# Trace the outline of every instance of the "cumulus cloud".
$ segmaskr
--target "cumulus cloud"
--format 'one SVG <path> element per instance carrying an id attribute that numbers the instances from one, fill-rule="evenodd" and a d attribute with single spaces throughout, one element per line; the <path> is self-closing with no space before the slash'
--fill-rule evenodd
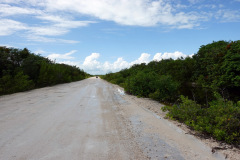
<path id="1" fill-rule="evenodd" d="M 92 53 L 91 55 L 86 57 L 82 65 L 83 69 L 90 72 L 94 73 L 95 72 L 99 72 L 102 67 L 102 65 L 98 60 L 98 59 L 100 56 L 100 54 L 98 53 Z"/>
<path id="2" fill-rule="evenodd" d="M 150 61 L 150 57 L 151 55 L 147 53 L 142 53 L 140 57 L 136 60 L 130 63 L 130 65 L 137 64 L 145 63 L 149 63 Z"/>
<path id="3" fill-rule="evenodd" d="M 98 60 L 100 56 L 100 54 L 98 53 L 93 53 L 89 56 L 86 57 L 84 62 L 82 63 L 84 64 L 79 64 L 78 66 L 87 72 L 91 74 L 105 74 L 111 72 L 117 72 L 123 69 L 128 68 L 135 64 L 148 63 L 153 60 L 158 61 L 159 61 L 163 59 L 167 59 L 171 58 L 174 59 L 181 58 L 181 57 L 185 58 L 188 56 L 182 53 L 183 52 L 175 51 L 177 52 L 170 53 L 166 52 L 162 54 L 163 53 L 158 53 L 154 55 L 153 59 L 149 58 L 152 56 L 150 54 L 146 53 L 142 53 L 139 58 L 131 62 L 129 62 L 125 61 L 122 57 L 118 58 L 117 60 L 112 63 L 111 63 L 107 61 L 103 63 L 102 63 Z"/>
<path id="4" fill-rule="evenodd" d="M 123 69 L 128 68 L 135 64 L 139 64 L 144 63 L 148 64 L 151 60 L 159 61 L 163 59 L 167 59 L 171 58 L 174 59 L 181 58 L 181 57 L 185 58 L 189 55 L 182 54 L 184 53 L 178 51 L 171 53 L 167 52 L 163 53 L 156 53 L 151 59 L 151 55 L 147 53 L 142 53 L 138 59 L 129 62 L 127 61 L 122 57 L 117 58 L 113 63 L 107 61 L 103 62 L 102 63 L 99 59 L 100 57 L 100 53 L 93 53 L 85 58 L 83 62 L 76 61 L 77 58 L 72 55 L 78 51 L 74 50 L 73 50 L 69 52 L 64 54 L 51 54 L 47 56 L 49 59 L 54 60 L 59 63 L 62 63 L 76 66 L 82 69 L 88 73 L 95 75 L 96 74 L 105 74 L 111 72 L 117 72 Z M 39 51 L 45 54 L 47 53 L 41 50 Z M 190 57 L 192 56 L 191 54 Z"/>
<path id="5" fill-rule="evenodd" d="M 103 69 L 104 73 L 112 72 L 116 72 L 121 70 L 122 69 L 127 68 L 131 65 L 121 57 L 119 58 L 114 62 L 113 63 L 105 62 L 103 65 Z"/>
<path id="6" fill-rule="evenodd" d="M 103 63 L 102 63 L 98 60 L 100 56 L 100 54 L 98 53 L 92 53 L 91 55 L 86 57 L 82 65 L 80 63 L 80 68 L 82 68 L 87 72 L 91 73 L 92 74 L 104 74 L 110 72 L 117 72 L 121 70 L 122 69 L 128 68 L 133 65 L 135 64 L 148 63 L 150 62 L 150 57 L 151 55 L 146 53 L 142 53 L 140 57 L 137 59 L 131 62 L 129 62 L 125 61 L 122 57 L 120 57 L 115 61 L 112 63 L 111 63 L 107 61 Z"/>
<path id="7" fill-rule="evenodd" d="M 128 62 L 126 61 L 121 57 L 120 57 L 115 61 L 112 63 L 111 63 L 107 61 L 103 63 L 102 63 L 98 60 L 100 56 L 100 54 L 98 53 L 92 53 L 91 55 L 86 57 L 83 63 L 84 64 L 79 64 L 79 67 L 86 71 L 87 72 L 93 74 L 104 74 L 110 72 L 116 72 L 122 70 L 120 69 L 128 68 L 132 65 L 135 64 L 144 63 L 148 63 L 150 55 L 145 53 L 144 53 L 136 60 L 132 62 Z"/>
<path id="8" fill-rule="evenodd" d="M 163 59 L 170 59 L 170 58 L 175 60 L 182 57 L 185 58 L 188 56 L 182 53 L 183 52 L 176 51 L 172 53 L 167 52 L 163 53 L 156 53 L 153 58 L 153 60 L 158 61 L 162 60 Z"/>

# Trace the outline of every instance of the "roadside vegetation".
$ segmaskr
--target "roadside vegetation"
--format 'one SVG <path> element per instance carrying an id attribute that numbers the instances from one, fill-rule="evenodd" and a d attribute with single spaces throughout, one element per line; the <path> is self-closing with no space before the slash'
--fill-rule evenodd
<path id="1" fill-rule="evenodd" d="M 110 73 L 100 77 L 112 83 L 117 84 L 123 87 L 127 93 L 135 95 L 139 97 L 147 97 L 165 103 L 170 104 L 163 108 L 164 111 L 168 110 L 168 117 L 183 122 L 190 127 L 200 132 L 211 136 L 220 141 L 224 141 L 230 144 L 240 145 L 240 41 L 218 41 L 200 47 L 199 51 L 192 57 L 182 58 L 176 60 L 170 59 L 166 59 L 159 61 L 153 61 L 147 64 L 143 63 L 134 65 L 128 69 L 122 70 L 116 73 Z"/>
<path id="2" fill-rule="evenodd" d="M 64 64 L 59 64 L 52 61 L 39 55 L 33 54 L 27 48 L 21 49 L 0 47 L 0 95 L 9 94 L 17 92 L 26 91 L 31 89 L 54 85 L 64 83 L 81 80 L 85 78 L 89 75 L 75 66 L 72 66 Z"/>

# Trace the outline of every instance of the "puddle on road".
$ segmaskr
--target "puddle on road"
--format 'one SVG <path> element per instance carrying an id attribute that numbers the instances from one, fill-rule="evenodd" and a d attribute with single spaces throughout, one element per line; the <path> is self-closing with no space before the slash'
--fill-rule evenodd
<path id="1" fill-rule="evenodd" d="M 121 96 L 125 95 L 124 91 L 123 91 L 118 88 L 117 92 L 114 92 L 114 100 L 115 100 L 121 104 L 128 104 L 128 102 L 124 100 Z"/>
<path id="2" fill-rule="evenodd" d="M 118 93 L 119 91 L 120 95 L 125 95 L 125 94 L 124 90 L 122 90 L 118 88 Z"/>

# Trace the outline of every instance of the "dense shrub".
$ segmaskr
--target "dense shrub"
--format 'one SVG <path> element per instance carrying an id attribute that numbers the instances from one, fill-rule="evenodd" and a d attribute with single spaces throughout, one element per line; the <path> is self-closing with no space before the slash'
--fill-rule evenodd
<path id="1" fill-rule="evenodd" d="M 155 89 L 151 87 L 151 85 L 155 80 L 157 78 L 155 74 L 154 73 L 150 73 L 146 74 L 145 72 L 140 71 L 135 75 L 131 77 L 130 76 L 127 82 L 126 82 L 127 84 L 125 88 L 127 92 L 128 92 L 135 95 L 142 97 L 146 97 Z"/>
<path id="2" fill-rule="evenodd" d="M 48 59 L 35 54 L 31 53 L 26 48 L 22 50 L 13 48 L 0 47 L 0 95 L 13 93 L 23 91 L 29 90 L 34 88 L 41 87 L 74 81 L 81 80 L 88 76 L 85 72 L 74 66 L 63 64 L 58 64 Z"/>
<path id="3" fill-rule="evenodd" d="M 150 88 L 151 88 L 155 91 L 151 93 L 150 92 L 149 97 L 155 100 L 169 102 L 174 101 L 175 97 L 176 98 L 179 85 L 179 83 L 175 81 L 174 81 L 172 77 L 168 75 L 161 75 L 163 76 L 159 76 L 159 78 L 155 79 L 154 80 L 151 84 L 150 82 Z"/>
<path id="4" fill-rule="evenodd" d="M 217 94 L 217 100 L 211 102 L 209 108 L 201 108 L 201 105 L 197 104 L 193 101 L 181 95 L 181 103 L 177 105 L 169 106 L 164 107 L 163 110 L 167 110 L 169 111 L 167 115 L 168 117 L 179 120 L 181 122 L 183 122 L 194 129 L 203 133 L 211 135 L 218 140 L 223 140 L 227 142 L 227 143 L 238 144 L 240 143 L 240 103 L 234 103 L 231 101 L 226 101 Z"/>
<path id="5" fill-rule="evenodd" d="M 7 94 L 16 92 L 29 90 L 34 88 L 34 84 L 32 80 L 31 79 L 30 81 L 28 76 L 23 74 L 23 72 L 19 72 L 14 76 L 13 77 L 7 74 L 0 78 L 0 93 L 5 93 Z"/>
<path id="6" fill-rule="evenodd" d="M 164 110 L 169 110 L 168 116 L 185 123 L 189 126 L 196 130 L 213 136 L 218 140 L 223 140 L 229 143 L 240 144 L 240 101 L 240 41 L 219 41 L 213 43 L 201 46 L 198 52 L 193 57 L 181 58 L 176 60 L 170 59 L 166 59 L 159 61 L 153 61 L 147 64 L 143 63 L 134 65 L 128 69 L 125 69 L 119 72 L 106 74 L 102 78 L 114 83 L 123 86 L 128 93 L 136 95 L 140 97 L 149 97 L 161 102 L 166 102 L 173 103 L 176 105 L 165 107 Z M 176 102 L 177 97 L 180 97 L 180 102 Z"/>

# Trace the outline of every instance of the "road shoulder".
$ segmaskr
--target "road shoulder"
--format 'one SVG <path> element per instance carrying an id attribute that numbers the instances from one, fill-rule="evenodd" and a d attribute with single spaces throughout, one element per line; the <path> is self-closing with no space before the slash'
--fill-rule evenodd
<path id="1" fill-rule="evenodd" d="M 222 143 L 220 143 L 211 138 L 204 138 L 200 136 L 197 136 L 198 134 L 190 129 L 185 125 L 176 121 L 173 121 L 169 119 L 165 119 L 166 113 L 161 110 L 164 105 L 156 101 L 146 98 L 138 98 L 135 96 L 129 95 L 125 95 L 118 91 L 122 91 L 125 90 L 117 85 L 113 85 L 115 89 L 124 100 L 130 104 L 124 107 L 123 110 L 127 113 L 130 120 L 131 126 L 132 124 L 132 129 L 136 131 L 136 133 L 143 132 L 143 130 L 139 130 L 139 126 L 145 126 L 144 133 L 147 132 L 150 134 L 153 134 L 152 139 L 156 140 L 156 136 L 154 138 L 154 134 L 158 133 L 164 134 L 168 134 L 169 137 L 174 136 L 174 133 L 173 135 L 163 132 L 160 125 L 162 123 L 165 125 L 171 126 L 172 129 L 191 139 L 196 142 L 197 147 L 195 149 L 202 148 L 202 153 L 195 153 L 194 149 L 191 151 L 191 148 L 187 147 L 195 147 L 189 143 L 193 143 L 190 141 L 185 143 L 184 140 L 173 137 L 169 139 L 174 143 L 168 142 L 168 143 L 178 148 L 183 155 L 182 156 L 186 159 L 225 159 L 238 160 L 240 156 L 240 150 L 238 149 Z M 148 149 L 148 151 L 144 150 L 151 158 L 156 159 L 158 155 L 150 151 L 157 149 L 153 147 Z M 142 118 L 149 114 L 153 117 L 147 116 L 149 118 Z M 167 155 L 162 158 L 165 158 L 172 155 L 165 154 Z M 178 146 L 174 141 L 176 140 L 180 145 Z M 138 137 L 145 137 L 142 135 L 138 135 Z M 143 113 L 137 113 L 141 111 Z M 204 153 L 207 156 L 203 156 Z"/>

